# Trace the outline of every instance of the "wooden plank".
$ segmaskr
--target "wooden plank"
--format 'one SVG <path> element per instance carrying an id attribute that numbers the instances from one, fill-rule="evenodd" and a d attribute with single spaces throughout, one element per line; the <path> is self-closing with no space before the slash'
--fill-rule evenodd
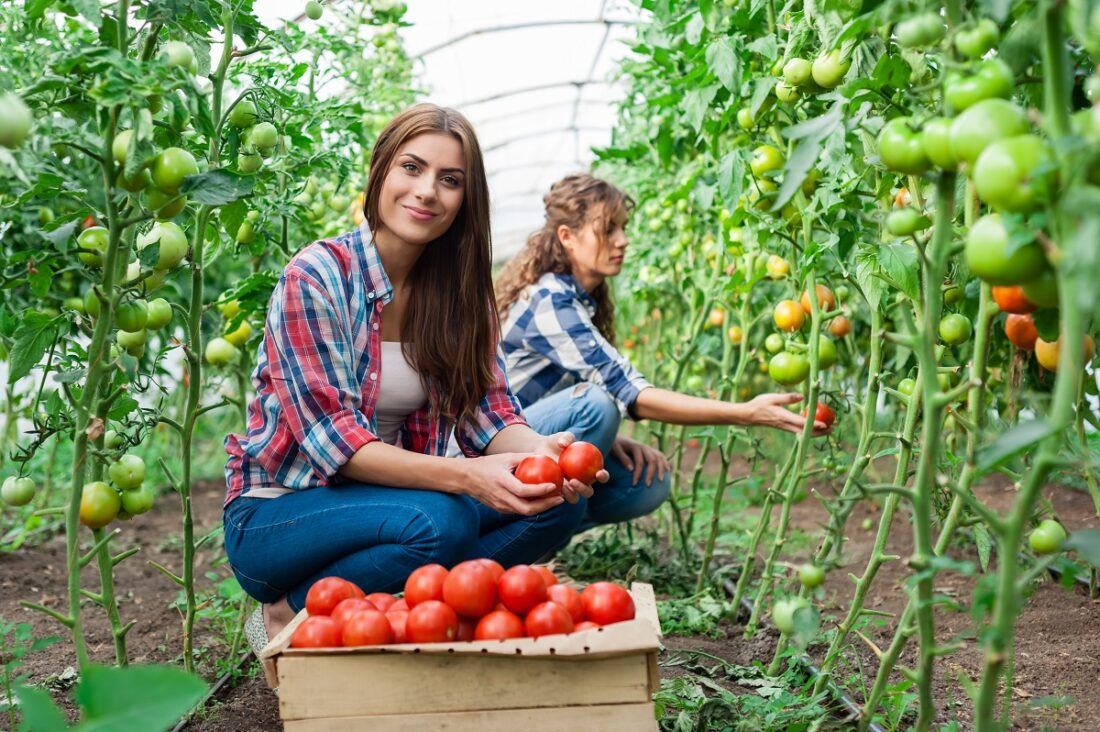
<path id="1" fill-rule="evenodd" d="M 308 616 L 307 611 L 303 609 L 274 638 L 270 639 L 267 645 L 261 651 L 259 656 L 265 675 L 266 682 L 269 688 L 278 688 L 277 660 L 278 655 L 289 646 L 291 636 L 297 628 Z"/>
<path id="2" fill-rule="evenodd" d="M 661 628 L 654 593 L 651 584 L 635 582 L 631 586 L 630 591 L 635 603 L 635 618 L 645 620 L 649 622 L 658 638 L 661 637 Z"/>
<path id="3" fill-rule="evenodd" d="M 278 659 L 280 713 L 283 720 L 443 712 L 609 704 L 643 703 L 651 701 L 647 653 L 573 661 L 562 658 L 537 658 L 522 656 L 409 654 L 287 655 Z"/>
<path id="4" fill-rule="evenodd" d="M 525 729 L 540 732 L 654 732 L 658 729 L 653 702 L 635 704 L 568 707 L 396 715 L 380 715 L 285 721 L 284 732 L 422 732 L 429 730 L 444 732 L 514 732 Z"/>

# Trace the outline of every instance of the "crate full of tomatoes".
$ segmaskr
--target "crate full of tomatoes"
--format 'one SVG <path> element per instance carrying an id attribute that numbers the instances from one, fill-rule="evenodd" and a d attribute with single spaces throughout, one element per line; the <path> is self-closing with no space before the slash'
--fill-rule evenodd
<path id="1" fill-rule="evenodd" d="M 440 565 L 424 565 L 409 576 L 401 598 L 385 593 L 367 593 L 348 581 L 332 577 L 318 581 L 307 595 L 306 607 L 261 653 L 269 685 L 279 688 L 280 711 L 286 731 L 355 730 L 515 730 L 519 724 L 543 730 L 657 729 L 651 695 L 660 686 L 655 657 L 659 648 L 659 627 L 651 586 L 636 582 L 629 590 L 610 582 L 596 582 L 582 588 L 560 582 L 548 567 L 519 565 L 506 570 L 491 559 L 465 561 L 448 570 Z"/>

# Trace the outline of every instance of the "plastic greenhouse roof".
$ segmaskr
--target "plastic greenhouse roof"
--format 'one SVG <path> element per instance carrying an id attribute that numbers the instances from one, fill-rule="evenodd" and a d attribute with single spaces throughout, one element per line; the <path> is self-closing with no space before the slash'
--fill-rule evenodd
<path id="1" fill-rule="evenodd" d="M 626 0 L 407 0 L 406 27 L 400 30 L 406 50 L 417 61 L 414 72 L 429 101 L 458 109 L 473 122 L 484 152 L 492 199 L 492 217 L 495 257 L 505 259 L 521 247 L 529 233 L 542 225 L 542 197 L 552 183 L 568 173 L 588 168 L 594 157 L 590 148 L 609 144 L 618 104 L 626 92 L 612 77 L 620 61 L 628 54 L 640 8 Z M 265 24 L 299 16 L 305 0 L 264 0 L 255 6 Z"/>

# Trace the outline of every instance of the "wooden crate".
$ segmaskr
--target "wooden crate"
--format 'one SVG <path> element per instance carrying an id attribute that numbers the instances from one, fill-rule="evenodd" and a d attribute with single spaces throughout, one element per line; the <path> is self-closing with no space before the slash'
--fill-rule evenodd
<path id="1" fill-rule="evenodd" d="M 652 587 L 638 582 L 630 587 L 637 611 L 634 620 L 574 634 L 484 642 L 395 645 L 357 648 L 289 649 L 290 634 L 306 616 L 304 611 L 260 653 L 269 685 L 279 689 L 280 712 L 286 732 L 346 732 L 381 730 L 400 732 L 443 730 L 447 732 L 553 732 L 656 731 L 652 694 L 660 687 L 657 660 L 660 633 Z"/>

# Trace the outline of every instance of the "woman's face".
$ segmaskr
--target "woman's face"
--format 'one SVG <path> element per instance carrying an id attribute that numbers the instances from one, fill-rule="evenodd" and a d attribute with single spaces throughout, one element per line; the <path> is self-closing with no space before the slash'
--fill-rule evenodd
<path id="1" fill-rule="evenodd" d="M 602 279 L 617 275 L 621 271 L 628 242 L 625 232 L 626 220 L 625 215 L 611 218 L 603 232 L 597 230 L 604 225 L 603 208 L 605 204 L 598 204 L 593 209 L 584 225 L 578 230 L 573 230 L 563 226 L 558 228 L 559 238 L 570 258 L 574 275 L 582 279 Z M 601 246 L 601 232 L 604 245 Z"/>
<path id="2" fill-rule="evenodd" d="M 383 182 L 379 202 L 380 230 L 384 229 L 407 244 L 424 245 L 438 238 L 446 232 L 454 221 L 464 202 L 466 178 L 466 163 L 461 143 L 452 135 L 441 133 L 425 133 L 410 139 L 400 148 Z"/>

